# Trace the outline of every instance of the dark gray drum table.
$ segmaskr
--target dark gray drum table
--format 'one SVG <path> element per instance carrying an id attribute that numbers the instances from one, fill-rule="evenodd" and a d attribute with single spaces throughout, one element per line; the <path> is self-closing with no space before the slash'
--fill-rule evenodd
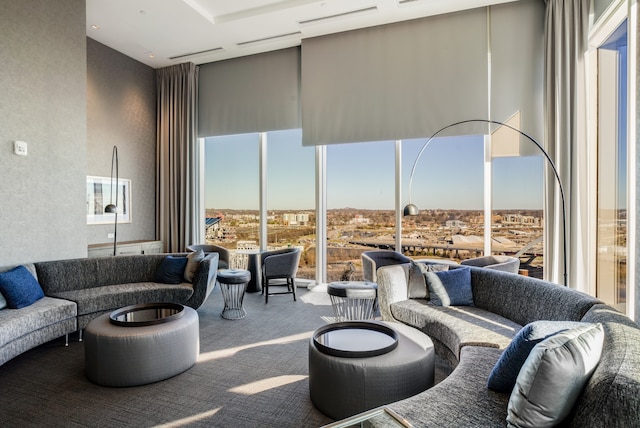
<path id="1" fill-rule="evenodd" d="M 334 419 L 341 419 L 418 394 L 433 385 L 435 353 L 431 339 L 418 330 L 400 323 L 369 321 L 346 321 L 323 326 L 314 332 L 309 343 L 309 380 L 310 396 L 313 403 L 324 414 Z"/>
<path id="2" fill-rule="evenodd" d="M 153 303 L 129 306 L 100 316 L 92 320 L 85 329 L 85 372 L 88 379 L 97 384 L 116 387 L 141 385 L 163 380 L 183 372 L 194 365 L 199 353 L 199 320 L 197 312 L 193 308 L 171 303 Z"/>

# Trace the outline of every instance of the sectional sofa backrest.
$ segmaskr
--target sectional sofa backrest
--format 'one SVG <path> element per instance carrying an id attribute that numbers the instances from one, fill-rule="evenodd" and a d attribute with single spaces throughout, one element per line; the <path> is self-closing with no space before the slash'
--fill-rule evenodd
<path id="1" fill-rule="evenodd" d="M 580 320 L 593 305 L 603 302 L 591 296 L 557 284 L 525 276 L 487 269 L 479 268 L 471 268 L 473 300 L 476 306 L 509 319 L 523 326 L 537 320 Z"/>

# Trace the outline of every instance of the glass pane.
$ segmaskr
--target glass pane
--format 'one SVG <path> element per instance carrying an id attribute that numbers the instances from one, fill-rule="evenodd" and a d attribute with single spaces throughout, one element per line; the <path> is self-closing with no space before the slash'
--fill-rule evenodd
<path id="1" fill-rule="evenodd" d="M 597 210 L 598 218 L 597 235 L 596 296 L 626 314 L 627 266 L 627 205 L 626 201 L 627 185 L 627 59 L 627 25 L 625 21 L 606 43 L 598 50 L 598 139 Z"/>
<path id="2" fill-rule="evenodd" d="M 492 188 L 492 235 L 491 247 L 493 255 L 501 255 L 518 256 L 520 260 L 520 273 L 526 275 L 542 279 L 544 264 L 543 237 L 543 224 L 544 158 L 540 155 L 530 157 L 510 157 L 494 158 L 492 162 L 493 183 Z"/>
<path id="3" fill-rule="evenodd" d="M 267 227 L 268 249 L 298 246 L 302 250 L 297 278 L 315 279 L 315 214 L 315 149 L 311 147 L 303 147 L 301 142 L 302 134 L 300 129 L 267 133 Z"/>
<path id="4" fill-rule="evenodd" d="M 244 134 L 232 136 L 210 137 L 205 139 L 205 183 L 206 231 L 205 242 L 220 245 L 230 250 L 259 248 L 259 134 Z M 246 257 L 235 255 L 231 261 L 231 267 L 243 267 Z"/>
<path id="5" fill-rule="evenodd" d="M 418 160 L 410 191 L 409 182 L 412 168 L 421 149 L 425 145 L 426 139 L 402 141 L 402 178 L 404 199 L 409 200 L 419 208 L 419 216 L 403 216 L 403 228 L 402 245 L 404 254 L 415 259 L 444 259 L 457 261 L 482 254 L 484 246 L 483 178 L 484 158 L 484 141 L 482 136 L 461 136 L 457 137 L 439 137 L 431 141 Z"/>
<path id="6" fill-rule="evenodd" d="M 383 246 L 394 248 L 395 233 L 394 184 L 395 146 L 393 142 L 366 143 L 332 145 L 327 147 L 327 278 L 328 282 L 343 280 L 362 280 L 361 252 Z"/>

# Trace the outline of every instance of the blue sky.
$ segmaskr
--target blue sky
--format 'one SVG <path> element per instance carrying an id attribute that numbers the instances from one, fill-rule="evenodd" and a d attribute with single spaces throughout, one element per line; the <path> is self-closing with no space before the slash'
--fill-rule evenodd
<path id="1" fill-rule="evenodd" d="M 412 201 L 422 209 L 483 209 L 483 141 L 481 136 L 439 138 L 431 142 L 419 160 L 413 182 Z M 327 148 L 327 204 L 329 209 L 349 207 L 367 209 L 394 209 L 394 186 L 395 143 L 385 142 L 334 145 Z M 205 149 L 205 207 L 212 208 L 258 209 L 259 145 L 257 134 L 206 138 Z M 269 132 L 267 161 L 268 179 L 268 209 L 309 209 L 314 207 L 315 189 L 315 149 L 301 146 L 301 130 Z M 493 161 L 493 197 L 495 209 L 541 209 L 543 200 L 543 158 L 539 156 L 514 158 L 498 158 Z M 403 141 L 402 152 L 403 205 L 409 202 L 408 185 L 410 172 L 416 156 L 426 139 Z"/>

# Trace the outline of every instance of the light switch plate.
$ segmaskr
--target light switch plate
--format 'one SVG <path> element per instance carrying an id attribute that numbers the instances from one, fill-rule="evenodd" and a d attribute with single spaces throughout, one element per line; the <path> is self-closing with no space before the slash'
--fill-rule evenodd
<path id="1" fill-rule="evenodd" d="M 28 146 L 26 142 L 22 141 L 15 141 L 14 144 L 14 152 L 16 155 L 27 156 L 28 152 Z"/>

